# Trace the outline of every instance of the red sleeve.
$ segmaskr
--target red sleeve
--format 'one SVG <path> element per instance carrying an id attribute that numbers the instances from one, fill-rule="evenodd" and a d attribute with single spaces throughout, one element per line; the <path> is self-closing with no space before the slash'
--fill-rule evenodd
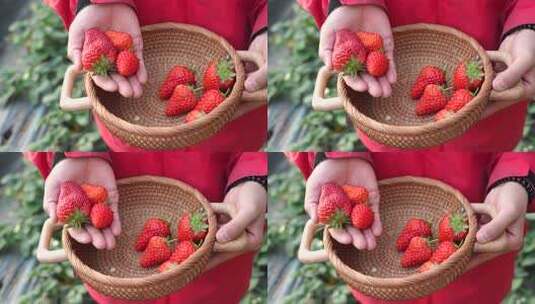
<path id="1" fill-rule="evenodd" d="M 46 178 L 50 172 L 53 166 L 55 153 L 53 152 L 24 152 L 24 157 L 29 161 L 34 164 L 39 171 L 43 178 L 47 179 Z"/>
<path id="2" fill-rule="evenodd" d="M 268 176 L 268 168 L 267 153 L 261 152 L 245 152 L 243 153 L 235 153 L 231 158 L 229 165 L 228 175 L 227 182 L 227 187 L 236 181 L 242 178 L 249 176 Z"/>
<path id="3" fill-rule="evenodd" d="M 73 21 L 76 14 L 77 0 L 44 0 L 44 3 L 49 6 L 59 15 L 63 22 L 66 28 L 68 29 L 70 25 Z M 91 0 L 91 3 L 96 4 L 102 4 L 121 3 L 129 5 L 135 9 L 135 5 L 133 0 Z"/>
<path id="4" fill-rule="evenodd" d="M 298 168 L 306 179 L 310 176 L 314 168 L 316 153 L 314 152 L 286 152 L 285 154 L 288 159 Z M 326 152 L 325 154 L 327 158 L 331 159 L 348 158 L 360 158 L 365 160 L 371 163 L 371 158 L 369 153 L 363 152 Z"/>
<path id="5" fill-rule="evenodd" d="M 313 16 L 319 28 L 323 23 L 328 15 L 329 0 L 298 0 L 298 3 L 308 12 Z M 386 5 L 385 0 L 340 0 L 340 3 L 344 5 L 376 5 L 386 9 Z"/>
<path id="6" fill-rule="evenodd" d="M 87 158 L 91 157 L 94 158 L 101 158 L 111 163 L 111 158 L 108 152 L 65 152 L 65 156 L 68 158 Z"/>
<path id="7" fill-rule="evenodd" d="M 268 9 L 267 4 L 265 0 L 260 0 L 262 1 L 256 1 L 255 5 L 252 11 L 252 35 L 250 36 L 253 36 L 261 30 L 267 27 L 268 25 Z"/>
<path id="8" fill-rule="evenodd" d="M 512 176 L 527 176 L 530 171 L 535 172 L 535 153 L 529 153 L 507 152 L 509 153 L 498 154 L 490 169 L 490 175 L 487 187 L 488 188 L 497 181 L 504 178 Z M 528 208 L 530 212 L 535 212 L 535 198 L 530 204 Z"/>
<path id="9" fill-rule="evenodd" d="M 503 33 L 505 33 L 513 28 L 523 24 L 535 24 L 535 1 L 531 0 L 517 0 L 515 1 L 511 1 L 506 11 L 506 15 Z"/>

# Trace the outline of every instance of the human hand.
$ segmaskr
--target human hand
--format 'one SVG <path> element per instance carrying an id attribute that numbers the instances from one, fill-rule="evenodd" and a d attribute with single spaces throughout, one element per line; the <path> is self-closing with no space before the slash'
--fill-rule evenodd
<path id="1" fill-rule="evenodd" d="M 118 91 L 123 96 L 128 98 L 131 97 L 137 98 L 141 96 L 143 92 L 142 84 L 146 84 L 148 76 L 143 59 L 143 42 L 141 34 L 139 22 L 134 9 L 127 5 L 123 4 L 94 4 L 86 7 L 77 14 L 69 29 L 67 53 L 70 60 L 71 60 L 78 71 L 82 71 L 81 56 L 86 30 L 97 27 L 103 30 L 111 30 L 129 33 L 133 39 L 133 44 L 134 52 L 140 61 L 138 72 L 134 75 L 127 78 L 116 73 L 106 76 L 93 75 L 92 78 L 97 86 L 106 91 L 113 92 Z"/>
<path id="2" fill-rule="evenodd" d="M 264 234 L 266 206 L 267 206 L 267 194 L 264 188 L 259 184 L 255 182 L 244 182 L 232 188 L 226 195 L 223 203 L 231 205 L 237 212 L 236 216 L 232 219 L 222 215 L 217 221 L 223 223 L 216 233 L 216 241 L 223 243 L 237 239 L 242 233 L 246 232 L 247 244 L 245 251 L 257 251 L 262 245 Z M 210 261 L 210 268 L 220 264 L 245 252 L 231 252 L 229 253 L 217 253 L 213 255 Z"/>
<path id="3" fill-rule="evenodd" d="M 357 76 L 343 76 L 347 85 L 356 91 L 363 92 L 368 91 L 371 96 L 378 97 L 387 97 L 391 95 L 392 91 L 391 85 L 395 83 L 397 78 L 393 54 L 394 50 L 394 42 L 390 23 L 388 17 L 382 8 L 372 5 L 357 5 L 353 6 L 342 6 L 334 10 L 327 18 L 320 30 L 319 56 L 323 61 L 327 68 L 331 70 L 331 59 L 337 30 L 348 29 L 354 31 L 378 32 L 383 38 L 384 51 L 390 62 L 388 71 L 386 75 L 377 79 L 368 74 L 364 73 Z"/>
<path id="4" fill-rule="evenodd" d="M 500 45 L 499 50 L 508 54 L 512 60 L 512 64 L 503 71 L 497 74 L 492 84 L 493 88 L 497 91 L 503 91 L 511 88 L 521 81 L 525 89 L 525 97 L 528 99 L 535 97 L 535 31 L 531 30 L 521 30 L 508 36 Z M 489 116 L 515 103 L 512 101 L 510 102 L 493 102 L 486 108 L 483 114 L 484 118 Z"/>
<path id="5" fill-rule="evenodd" d="M 317 222 L 316 208 L 317 208 L 322 186 L 326 183 L 333 182 L 342 185 L 347 184 L 365 187 L 369 193 L 369 204 L 374 213 L 374 221 L 372 227 L 363 231 L 357 229 L 350 225 L 343 229 L 338 229 L 328 228 L 332 237 L 342 244 L 353 244 L 356 248 L 361 250 L 366 249 L 371 250 L 376 247 L 376 239 L 382 232 L 382 226 L 379 214 L 379 192 L 376 177 L 372 167 L 367 161 L 356 158 L 347 158 L 345 159 L 329 159 L 322 162 L 315 168 L 306 183 L 305 203 L 304 208 L 309 215 L 313 222 Z"/>
<path id="6" fill-rule="evenodd" d="M 68 158 L 60 162 L 52 169 L 45 182 L 43 202 L 43 207 L 53 221 L 57 221 L 56 211 L 57 203 L 60 192 L 60 184 L 69 180 L 80 184 L 85 183 L 100 185 L 106 188 L 108 195 L 108 201 L 113 213 L 113 221 L 111 227 L 101 230 L 99 230 L 90 225 L 85 225 L 85 227 L 80 229 L 72 228 L 67 229 L 69 233 L 77 242 L 85 244 L 92 243 L 95 248 L 100 249 L 110 249 L 114 248 L 116 243 L 115 239 L 121 232 L 121 226 L 118 211 L 118 194 L 115 177 L 112 168 L 105 160 L 98 158 L 84 158 L 72 159 Z"/>
<path id="7" fill-rule="evenodd" d="M 260 54 L 264 60 L 264 65 L 259 67 L 255 70 L 257 68 L 250 66 L 253 64 L 247 63 L 245 67 L 248 74 L 245 81 L 245 88 L 247 92 L 254 92 L 267 87 L 267 57 L 268 47 L 267 36 L 267 32 L 257 36 L 251 43 L 248 50 L 255 52 Z"/>

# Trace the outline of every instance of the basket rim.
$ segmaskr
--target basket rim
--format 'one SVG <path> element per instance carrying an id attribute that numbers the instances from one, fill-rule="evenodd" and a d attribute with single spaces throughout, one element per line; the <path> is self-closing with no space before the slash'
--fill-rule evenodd
<path id="1" fill-rule="evenodd" d="M 97 89 L 89 73 L 85 74 L 85 90 L 92 103 L 94 111 L 106 121 L 113 121 L 116 127 L 135 134 L 148 135 L 155 137 L 167 137 L 182 132 L 187 132 L 212 123 L 217 117 L 222 115 L 228 111 L 235 112 L 236 108 L 235 104 L 241 103 L 241 96 L 244 89 L 245 75 L 243 64 L 237 52 L 229 42 L 223 37 L 217 34 L 199 26 L 188 24 L 168 22 L 154 24 L 148 25 L 141 27 L 142 34 L 153 31 L 174 29 L 182 31 L 191 32 L 204 35 L 208 39 L 213 41 L 223 47 L 232 60 L 235 70 L 236 78 L 231 92 L 219 106 L 209 113 L 198 119 L 186 124 L 182 123 L 172 126 L 147 126 L 135 124 L 127 121 L 110 112 L 100 101 L 96 93 Z"/>
<path id="2" fill-rule="evenodd" d="M 436 277 L 440 275 L 445 271 L 449 269 L 466 255 L 471 255 L 473 250 L 477 228 L 477 222 L 474 211 L 466 198 L 460 191 L 441 181 L 429 178 L 410 176 L 404 176 L 400 177 L 390 178 L 379 181 L 379 185 L 391 185 L 401 183 L 416 183 L 438 188 L 454 195 L 462 205 L 466 213 L 469 224 L 469 231 L 461 247 L 444 262 L 423 273 L 416 272 L 405 277 L 391 278 L 382 278 L 365 275 L 353 269 L 344 263 L 336 254 L 333 249 L 333 241 L 326 228 L 323 232 L 323 243 L 331 262 L 337 271 L 365 285 L 381 288 L 385 288 L 405 287 L 409 284 L 417 284 Z"/>
<path id="3" fill-rule="evenodd" d="M 342 98 L 345 111 L 361 124 L 365 125 L 369 128 L 391 135 L 414 136 L 438 131 L 457 124 L 476 108 L 482 104 L 486 105 L 491 92 L 494 71 L 490 59 L 485 50 L 477 40 L 465 33 L 452 27 L 441 25 L 425 23 L 417 23 L 415 24 L 405 25 L 396 27 L 392 30 L 394 34 L 403 32 L 427 30 L 428 31 L 436 31 L 452 35 L 468 42 L 477 52 L 481 60 L 484 73 L 484 80 L 478 93 L 471 101 L 460 110 L 452 115 L 439 121 L 430 121 L 417 126 L 397 125 L 392 125 L 378 121 L 362 113 L 358 108 L 353 105 L 348 97 L 348 89 L 342 75 L 338 75 L 337 88 L 340 97 Z"/>
<path id="4" fill-rule="evenodd" d="M 117 186 L 134 184 L 142 182 L 150 182 L 168 185 L 180 188 L 192 194 L 196 198 L 206 211 L 209 224 L 209 230 L 201 246 L 184 262 L 168 271 L 161 273 L 157 272 L 143 277 L 116 277 L 104 274 L 95 270 L 83 262 L 74 252 L 71 247 L 71 239 L 65 227 L 62 232 L 62 241 L 69 261 L 76 272 L 83 271 L 84 275 L 90 277 L 94 280 L 117 287 L 124 287 L 128 288 L 145 286 L 148 283 L 158 283 L 167 281 L 181 273 L 183 270 L 188 269 L 203 256 L 212 253 L 215 240 L 215 235 L 217 227 L 216 216 L 209 203 L 202 193 L 188 184 L 179 180 L 165 177 L 145 175 L 129 177 L 117 180 Z"/>

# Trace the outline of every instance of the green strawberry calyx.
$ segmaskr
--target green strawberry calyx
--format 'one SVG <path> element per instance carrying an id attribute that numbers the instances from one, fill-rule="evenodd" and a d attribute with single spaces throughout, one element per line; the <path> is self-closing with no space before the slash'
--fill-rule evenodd
<path id="1" fill-rule="evenodd" d="M 235 76 L 232 65 L 229 60 L 222 60 L 218 62 L 216 70 L 217 70 L 218 77 L 219 77 L 221 81 L 225 81 L 231 79 Z"/>
<path id="2" fill-rule="evenodd" d="M 344 67 L 343 72 L 344 75 L 355 76 L 364 71 L 364 66 L 362 62 L 361 62 L 357 59 L 353 57 L 351 57 L 351 59 L 346 63 Z"/>
<path id="3" fill-rule="evenodd" d="M 78 229 L 82 228 L 83 225 L 89 221 L 88 216 L 83 212 L 79 210 L 76 210 L 68 217 L 67 222 L 68 227 L 72 227 Z"/>
<path id="4" fill-rule="evenodd" d="M 328 222 L 329 226 L 336 229 L 340 229 L 344 227 L 343 226 L 349 222 L 349 219 L 347 215 L 343 210 L 339 209 L 337 209 L 329 218 Z"/>
<path id="5" fill-rule="evenodd" d="M 465 231 L 468 227 L 465 220 L 463 216 L 459 214 L 453 214 L 455 215 L 451 215 L 449 220 L 450 220 L 449 224 L 450 226 L 453 230 L 455 234 Z"/>
<path id="6" fill-rule="evenodd" d="M 114 70 L 114 66 L 112 62 L 104 55 L 102 55 L 97 61 L 93 63 L 92 69 L 95 74 L 103 76 L 107 75 L 108 73 L 109 72 Z"/>
<path id="7" fill-rule="evenodd" d="M 199 212 L 195 212 L 191 214 L 190 221 L 191 229 L 196 233 L 198 233 L 204 231 L 208 229 L 208 226 L 206 222 L 206 217 L 204 213 Z"/>
<path id="8" fill-rule="evenodd" d="M 480 64 L 476 61 L 471 61 L 467 63 L 466 68 L 466 74 L 468 78 L 472 81 L 481 79 L 483 74 Z"/>

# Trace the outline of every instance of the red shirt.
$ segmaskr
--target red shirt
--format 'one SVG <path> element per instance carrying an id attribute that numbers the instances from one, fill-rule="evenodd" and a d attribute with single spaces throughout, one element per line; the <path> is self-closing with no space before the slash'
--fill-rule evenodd
<path id="1" fill-rule="evenodd" d="M 386 10 L 393 27 L 416 23 L 431 23 L 444 25 L 456 28 L 475 38 L 486 50 L 494 50 L 498 48 L 500 43 L 502 34 L 519 25 L 529 23 L 535 23 L 535 1 L 529 0 L 472 0 L 468 1 L 448 0 L 341 0 L 341 4 L 348 5 L 370 4 L 380 6 Z M 457 138 L 437 147 L 431 150 L 438 151 L 510 151 L 514 149 L 521 138 L 527 109 L 527 102 L 521 102 L 507 108 L 477 123 L 465 133 Z M 320 27 L 328 15 L 328 0 L 297 0 L 312 15 Z M 380 144 L 370 139 L 364 133 L 357 131 L 358 136 L 371 151 L 396 151 L 397 149 Z"/>
<path id="2" fill-rule="evenodd" d="M 364 158 L 372 164 L 378 180 L 408 175 L 412 176 L 433 178 L 446 183 L 462 192 L 470 202 L 483 202 L 489 186 L 498 180 L 508 176 L 526 176 L 530 170 L 535 172 L 535 153 L 456 153 L 452 152 L 438 153 L 421 152 L 389 153 L 354 153 L 332 152 L 326 153 L 328 158 L 336 158 L 357 157 Z M 508 253 L 493 259 L 467 272 L 446 287 L 441 289 L 429 296 L 418 300 L 401 302 L 390 302 L 373 299 L 353 290 L 353 294 L 357 300 L 364 304 L 391 303 L 445 304 L 470 303 L 500 303 L 510 290 L 514 271 L 514 262 L 516 253 Z M 306 179 L 312 173 L 315 153 L 298 152 L 300 153 L 287 153 L 288 158 L 298 167 Z M 535 213 L 535 202 L 530 202 L 530 211 Z"/>
<path id="3" fill-rule="evenodd" d="M 210 202 L 223 202 L 227 186 L 240 179 L 247 176 L 267 176 L 267 155 L 261 152 L 231 153 L 164 152 L 160 153 L 103 153 L 67 152 L 66 157 L 100 157 L 110 162 L 117 179 L 134 176 L 145 175 L 163 176 L 180 180 L 198 189 Z M 203 274 L 176 293 L 153 301 L 141 301 L 137 302 L 123 301 L 104 296 L 99 294 L 87 285 L 88 290 L 95 301 L 102 304 L 135 303 L 163 303 L 210 303 L 233 304 L 238 303 L 241 298 L 247 291 L 251 274 L 254 253 L 247 253 L 222 264 Z M 25 156 L 32 161 L 40 171 L 45 179 L 53 167 L 54 152 L 29 152 Z"/>
<path id="4" fill-rule="evenodd" d="M 267 27 L 267 5 L 266 0 L 227 0 L 209 1 L 187 0 L 174 1 L 164 0 L 138 1 L 130 0 L 91 0 L 94 4 L 117 3 L 127 4 L 135 8 L 141 25 L 146 25 L 165 22 L 173 22 L 197 25 L 212 31 L 224 37 L 238 50 L 247 50 L 254 34 Z M 180 150 L 227 151 L 259 151 L 267 139 L 267 106 L 261 106 L 231 121 L 215 135 L 193 146 Z M 66 27 L 70 26 L 75 16 L 77 0 L 45 0 L 46 3 L 54 9 L 62 19 Z M 100 121 L 96 119 L 97 126 L 103 139 L 112 151 L 143 151 L 143 150 L 129 145 L 110 133 Z"/>

